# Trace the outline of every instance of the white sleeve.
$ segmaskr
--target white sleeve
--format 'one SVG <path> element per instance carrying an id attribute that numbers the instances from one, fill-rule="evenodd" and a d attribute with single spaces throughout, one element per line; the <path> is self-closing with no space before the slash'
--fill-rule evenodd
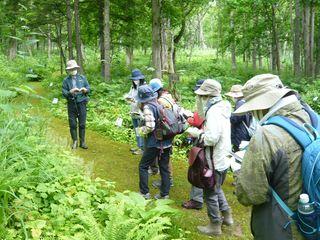
<path id="1" fill-rule="evenodd" d="M 207 113 L 206 121 L 204 129 L 204 135 L 203 137 L 205 146 L 215 146 L 216 144 L 219 140 L 221 135 L 222 129 L 221 119 L 222 117 L 221 113 L 214 107 L 212 107 Z"/>

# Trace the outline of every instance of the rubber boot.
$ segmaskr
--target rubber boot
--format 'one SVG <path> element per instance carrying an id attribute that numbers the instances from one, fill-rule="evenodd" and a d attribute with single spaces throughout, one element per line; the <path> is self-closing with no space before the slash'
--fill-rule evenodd
<path id="1" fill-rule="evenodd" d="M 88 149 L 88 147 L 85 142 L 85 129 L 79 129 L 80 146 L 80 147 L 84 149 Z"/>
<path id="2" fill-rule="evenodd" d="M 211 236 L 212 235 L 220 235 L 222 234 L 221 225 L 222 225 L 221 222 L 217 222 L 213 223 L 211 222 L 206 226 L 199 226 L 197 227 L 199 232 L 202 234 Z"/>
<path id="3" fill-rule="evenodd" d="M 73 143 L 71 147 L 72 149 L 76 149 L 78 144 L 76 139 L 74 142 L 73 140 Z"/>
<path id="4" fill-rule="evenodd" d="M 233 225 L 234 222 L 232 216 L 231 209 L 224 211 L 222 211 L 223 223 L 225 225 L 229 226 Z"/>
<path id="5" fill-rule="evenodd" d="M 70 133 L 73 140 L 73 142 L 71 146 L 72 149 L 76 149 L 77 147 L 78 142 L 77 139 L 77 129 L 70 129 Z"/>

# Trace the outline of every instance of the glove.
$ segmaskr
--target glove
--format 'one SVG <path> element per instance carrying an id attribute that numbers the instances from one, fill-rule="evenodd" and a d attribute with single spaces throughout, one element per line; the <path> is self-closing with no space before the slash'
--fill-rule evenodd
<path id="1" fill-rule="evenodd" d="M 197 138 L 199 137 L 202 132 L 203 134 L 203 131 L 195 127 L 190 127 L 185 131 L 192 136 L 192 137 Z"/>

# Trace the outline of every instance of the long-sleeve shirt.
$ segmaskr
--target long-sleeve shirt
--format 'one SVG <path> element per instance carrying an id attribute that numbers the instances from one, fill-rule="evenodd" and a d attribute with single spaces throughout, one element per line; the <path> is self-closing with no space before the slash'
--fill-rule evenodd
<path id="1" fill-rule="evenodd" d="M 90 91 L 90 86 L 85 76 L 78 74 L 73 77 L 70 76 L 70 75 L 64 79 L 62 86 L 62 93 L 65 98 L 69 101 L 75 101 L 72 99 L 75 99 L 79 104 L 79 102 L 88 101 L 88 97 L 87 95 Z M 86 93 L 81 92 L 73 93 L 75 94 L 70 93 L 70 90 L 74 88 L 74 84 L 78 89 L 85 88 L 87 89 Z"/>
<path id="2" fill-rule="evenodd" d="M 230 103 L 226 101 L 221 101 L 211 106 L 207 112 L 206 117 L 206 121 L 204 127 L 204 136 L 203 136 L 206 154 L 206 159 L 212 159 L 213 158 L 215 170 L 220 171 L 224 171 L 231 165 L 227 157 L 228 154 L 231 149 L 230 129 L 230 125 L 231 107 Z M 213 154 L 212 158 L 210 152 L 210 147 L 213 147 Z"/>

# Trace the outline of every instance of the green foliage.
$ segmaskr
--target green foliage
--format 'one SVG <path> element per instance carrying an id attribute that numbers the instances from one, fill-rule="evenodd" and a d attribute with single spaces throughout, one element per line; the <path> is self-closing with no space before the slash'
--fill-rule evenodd
<path id="1" fill-rule="evenodd" d="M 171 220 L 178 212 L 167 205 L 171 202 L 161 201 L 156 203 L 144 200 L 139 194 L 130 192 L 118 193 L 113 191 L 113 183 L 100 179 L 93 180 L 86 174 L 79 160 L 68 151 L 52 142 L 47 136 L 46 125 L 43 119 L 32 116 L 29 112 L 36 111 L 23 102 L 34 94 L 34 90 L 24 85 L 17 87 L 11 87 L 6 83 L 10 90 L 1 89 L 0 94 L 0 188 L 0 238 L 7 239 L 73 239 L 77 240 L 96 239 L 164 239 L 183 237 L 178 230 L 173 230 Z M 22 109 L 16 110 L 17 103 L 23 105 Z"/>

